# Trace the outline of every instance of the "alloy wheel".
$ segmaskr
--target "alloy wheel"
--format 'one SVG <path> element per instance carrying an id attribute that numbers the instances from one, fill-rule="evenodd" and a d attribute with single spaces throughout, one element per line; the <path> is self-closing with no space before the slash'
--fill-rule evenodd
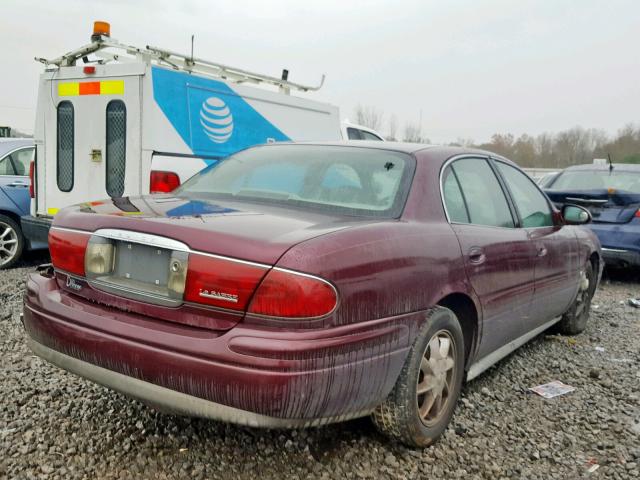
<path id="1" fill-rule="evenodd" d="M 12 261 L 16 254 L 18 247 L 18 234 L 12 226 L 4 222 L 0 222 L 0 267 Z"/>
<path id="2" fill-rule="evenodd" d="M 450 333 L 445 330 L 440 330 L 430 339 L 421 360 L 416 392 L 418 411 L 421 420 L 427 427 L 437 423 L 446 411 L 451 400 L 456 376 L 456 346 Z"/>

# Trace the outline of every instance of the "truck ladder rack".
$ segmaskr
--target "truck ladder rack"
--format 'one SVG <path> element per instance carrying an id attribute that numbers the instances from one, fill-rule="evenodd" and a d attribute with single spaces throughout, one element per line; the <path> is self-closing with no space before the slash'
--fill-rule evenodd
<path id="1" fill-rule="evenodd" d="M 300 84 L 268 75 L 261 74 L 183 54 L 150 46 L 140 48 L 122 44 L 107 37 L 101 37 L 91 43 L 51 60 L 36 57 L 35 60 L 49 66 L 63 67 L 68 66 L 74 66 L 79 59 L 86 59 L 87 56 L 95 53 L 100 58 L 99 63 L 106 63 L 110 61 L 127 61 L 119 55 L 102 51 L 108 49 L 123 50 L 126 54 L 134 56 L 137 60 L 161 65 L 165 64 L 176 70 L 216 77 L 237 83 L 267 84 L 278 87 L 281 92 L 288 94 L 292 89 L 304 92 L 320 90 L 324 82 L 326 75 L 322 75 L 320 83 L 314 86 Z"/>

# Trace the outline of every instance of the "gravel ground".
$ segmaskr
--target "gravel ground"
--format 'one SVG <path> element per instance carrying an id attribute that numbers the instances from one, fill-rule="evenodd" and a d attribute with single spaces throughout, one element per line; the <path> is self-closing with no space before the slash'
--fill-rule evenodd
<path id="1" fill-rule="evenodd" d="M 390 443 L 376 432 L 368 418 L 316 429 L 293 431 L 265 431 L 167 415 L 44 363 L 27 350 L 19 320 L 25 273 L 47 258 L 34 254 L 12 270 L 0 272 L 0 353 L 1 357 L 0 450 L 0 478 L 127 478 L 234 478 L 238 479 L 305 478 L 405 478 L 428 477 L 478 479 L 525 478 L 640 478 L 640 311 L 625 304 L 630 295 L 640 296 L 640 277 L 610 275 L 597 292 L 588 332 L 573 338 L 542 335 L 463 388 L 463 397 L 449 429 L 435 446 L 420 452 Z M 576 388 L 575 392 L 548 401 L 529 392 L 527 388 L 557 379 Z"/>

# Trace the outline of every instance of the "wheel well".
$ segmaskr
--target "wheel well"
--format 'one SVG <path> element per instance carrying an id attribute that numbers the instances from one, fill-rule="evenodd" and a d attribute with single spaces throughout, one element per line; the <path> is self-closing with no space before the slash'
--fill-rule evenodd
<path id="1" fill-rule="evenodd" d="M 593 252 L 590 257 L 589 260 L 591 263 L 593 267 L 594 273 L 598 274 L 599 270 L 598 271 L 599 265 L 599 257 L 597 252 Z"/>
<path id="2" fill-rule="evenodd" d="M 9 217 L 17 223 L 17 225 L 21 227 L 20 216 L 10 211 L 0 210 L 0 215 L 4 215 L 8 217 Z"/>
<path id="3" fill-rule="evenodd" d="M 475 305 L 472 299 L 468 296 L 461 293 L 453 293 L 445 297 L 438 302 L 438 305 L 445 307 L 453 311 L 458 319 L 462 328 L 465 346 L 465 361 L 468 362 L 472 348 L 477 340 L 478 324 L 478 313 Z"/>

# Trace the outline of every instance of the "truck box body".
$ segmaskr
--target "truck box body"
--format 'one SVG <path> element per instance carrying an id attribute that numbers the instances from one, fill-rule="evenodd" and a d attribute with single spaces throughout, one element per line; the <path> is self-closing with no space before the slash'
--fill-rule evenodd
<path id="1" fill-rule="evenodd" d="M 138 53 L 126 61 L 118 56 L 114 61 L 82 63 L 84 49 L 62 57 L 56 61 L 43 61 L 50 67 L 40 77 L 35 130 L 36 158 L 33 182 L 35 195 L 32 201 L 30 215 L 22 218 L 24 235 L 33 240 L 45 240 L 52 218 L 60 209 L 73 204 L 104 199 L 139 195 L 172 187 L 185 181 L 204 167 L 244 148 L 267 142 L 339 140 L 346 136 L 346 128 L 341 125 L 338 107 L 288 94 L 292 87 L 304 91 L 316 89 L 252 74 L 247 81 L 167 65 L 152 56 L 155 51 L 125 47 Z M 264 80 L 271 86 L 278 85 L 280 90 L 251 86 Z M 98 42 L 82 48 L 95 51 L 106 46 Z M 170 181 L 166 186 L 162 183 L 167 177 Z"/>

